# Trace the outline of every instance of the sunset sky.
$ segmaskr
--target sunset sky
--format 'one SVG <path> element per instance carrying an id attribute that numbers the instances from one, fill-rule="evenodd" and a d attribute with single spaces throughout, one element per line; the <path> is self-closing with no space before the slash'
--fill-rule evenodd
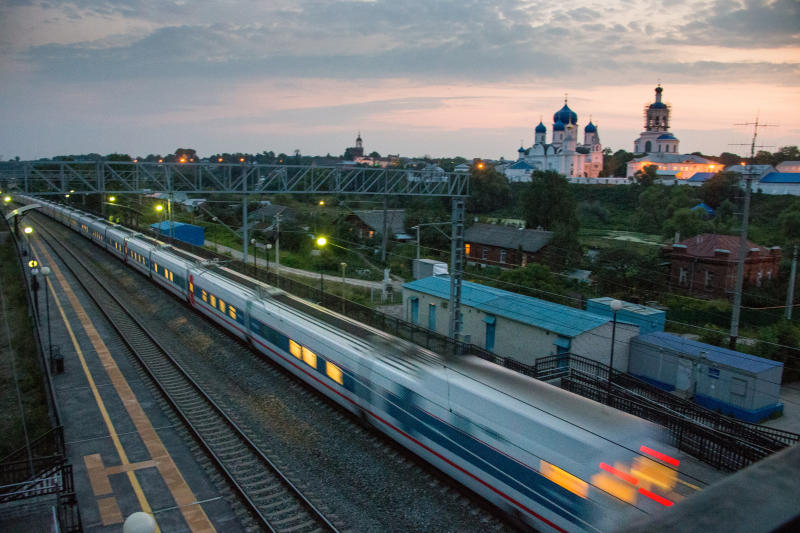
<path id="1" fill-rule="evenodd" d="M 774 126 L 760 132 L 759 142 L 775 152 L 779 146 L 800 144 L 800 2 L 796 0 L 692 0 L 458 1 L 154 0 L 3 0 L 0 5 L 0 159 L 45 157 L 75 153 L 169 153 L 180 147 L 194 147 L 201 156 L 219 152 L 301 151 L 305 155 L 341 155 L 361 130 L 366 151 L 384 154 L 514 158 L 521 141 L 530 146 L 534 127 L 542 116 L 550 134 L 553 113 L 562 106 L 565 92 L 582 128 L 592 117 L 604 146 L 629 150 L 642 128 L 642 111 L 660 80 L 672 109 L 672 128 L 684 153 L 746 152 L 753 128 L 734 125 L 759 119 Z"/>

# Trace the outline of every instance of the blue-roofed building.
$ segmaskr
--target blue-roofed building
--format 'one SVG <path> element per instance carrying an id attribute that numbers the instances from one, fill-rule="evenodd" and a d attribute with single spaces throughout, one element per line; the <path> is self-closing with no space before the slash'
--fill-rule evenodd
<path id="1" fill-rule="evenodd" d="M 537 358 L 562 353 L 573 353 L 608 364 L 610 357 L 612 322 L 610 317 L 467 281 L 462 281 L 461 309 L 463 322 L 462 335 L 469 336 L 469 342 L 502 356 L 511 358 L 526 364 L 533 364 Z M 442 334 L 448 335 L 450 282 L 449 276 L 433 276 L 404 284 L 405 320 Z M 640 332 L 638 326 L 627 323 L 618 323 L 615 336 L 614 367 L 627 372 L 629 340 Z"/>
<path id="2" fill-rule="evenodd" d="M 553 114 L 552 137 L 550 143 L 547 142 L 547 128 L 541 120 L 534 128 L 534 145 L 527 147 L 519 147 L 518 152 L 518 163 L 524 163 L 524 167 L 512 165 L 503 170 L 509 181 L 530 181 L 530 176 L 533 171 L 555 171 L 569 178 L 580 177 L 597 178 L 602 170 L 603 158 L 597 125 L 590 121 L 584 129 L 583 143 L 579 142 L 578 114 L 570 109 L 565 98 L 563 107 Z"/>
<path id="3" fill-rule="evenodd" d="M 796 172 L 772 172 L 763 176 L 758 183 L 754 185 L 754 189 L 765 194 L 776 195 L 800 195 L 800 173 Z"/>
<path id="4" fill-rule="evenodd" d="M 783 369 L 783 363 L 711 345 L 663 332 L 655 332 L 635 337 L 630 343 L 630 373 L 659 387 L 690 399 L 703 406 L 751 422 L 758 422 L 783 411 L 783 405 L 780 401 L 780 387 Z"/>
<path id="5" fill-rule="evenodd" d="M 204 227 L 179 222 L 161 221 L 163 222 L 151 224 L 150 228 L 164 236 L 172 236 L 177 239 L 197 246 L 202 246 L 205 244 L 204 233 Z M 170 226 L 172 226 L 172 233 L 170 227 Z"/>
<path id="6" fill-rule="evenodd" d="M 702 202 L 689 209 L 692 211 L 701 211 L 705 219 L 709 219 L 715 217 L 715 210 L 704 202 Z"/>
<path id="7" fill-rule="evenodd" d="M 688 179 L 682 182 L 687 185 L 699 187 L 703 185 L 707 181 L 713 177 L 717 173 L 709 172 L 697 172 Z"/>
<path id="8" fill-rule="evenodd" d="M 534 168 L 532 165 L 523 159 L 525 150 L 523 147 L 520 147 L 520 159 L 508 166 L 504 171 L 505 175 L 510 182 L 516 182 L 523 181 L 527 182 L 530 181 L 530 175 Z"/>

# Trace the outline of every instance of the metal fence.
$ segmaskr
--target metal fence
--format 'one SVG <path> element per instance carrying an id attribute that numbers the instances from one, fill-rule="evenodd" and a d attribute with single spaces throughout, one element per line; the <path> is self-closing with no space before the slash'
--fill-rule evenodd
<path id="1" fill-rule="evenodd" d="M 729 471 L 736 471 L 777 451 L 800 441 L 800 435 L 735 420 L 697 405 L 690 401 L 681 399 L 622 372 L 613 371 L 609 382 L 610 366 L 573 354 L 563 354 L 538 359 L 534 365 L 535 377 L 542 379 L 560 378 L 562 388 L 661 425 L 668 431 L 676 447 L 717 468 Z"/>

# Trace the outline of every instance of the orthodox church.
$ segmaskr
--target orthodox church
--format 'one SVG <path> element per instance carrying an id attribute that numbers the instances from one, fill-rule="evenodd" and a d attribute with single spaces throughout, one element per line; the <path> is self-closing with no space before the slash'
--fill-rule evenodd
<path id="1" fill-rule="evenodd" d="M 530 181 L 530 174 L 536 170 L 553 170 L 567 177 L 598 177 L 602 169 L 603 163 L 602 147 L 600 143 L 597 127 L 590 120 L 584 129 L 584 144 L 578 144 L 578 115 L 569 108 L 565 99 L 564 106 L 553 115 L 552 138 L 550 143 L 546 143 L 547 129 L 541 120 L 534 130 L 534 145 L 528 148 L 520 147 L 518 151 L 518 160 L 506 168 L 505 174 L 509 181 Z"/>
<path id="2" fill-rule="evenodd" d="M 715 173 L 722 169 L 718 163 L 700 156 L 691 154 L 682 154 L 678 152 L 679 140 L 669 131 L 671 108 L 662 101 L 663 89 L 660 84 L 655 89 L 655 101 L 644 107 L 644 130 L 634 142 L 634 153 L 639 156 L 628 162 L 626 176 L 631 179 L 639 171 L 650 165 L 656 165 L 658 176 L 662 179 L 688 180 L 696 173 Z"/>

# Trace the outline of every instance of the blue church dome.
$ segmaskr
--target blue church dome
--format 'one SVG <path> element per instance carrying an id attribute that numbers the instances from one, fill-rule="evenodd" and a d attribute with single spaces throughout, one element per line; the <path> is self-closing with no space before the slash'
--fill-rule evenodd
<path id="1" fill-rule="evenodd" d="M 565 124 L 559 120 L 556 120 L 556 121 L 553 126 L 553 130 L 556 131 L 564 131 L 565 129 Z"/>
<path id="2" fill-rule="evenodd" d="M 659 140 L 677 140 L 672 133 L 666 133 L 661 135 L 656 139 Z"/>
<path id="3" fill-rule="evenodd" d="M 590 121 L 586 126 L 585 129 L 585 133 L 596 133 L 597 129 L 595 125 Z"/>
<path id="4" fill-rule="evenodd" d="M 577 124 L 578 118 L 576 113 L 570 109 L 566 103 L 559 111 L 554 114 L 553 119 L 554 123 L 560 122 L 565 125 L 568 124 Z"/>
<path id="5" fill-rule="evenodd" d="M 525 151 L 524 147 L 520 146 L 519 150 L 518 148 L 518 153 L 524 153 Z"/>
<path id="6" fill-rule="evenodd" d="M 540 119 L 540 123 L 535 127 L 535 132 L 538 133 L 546 133 L 546 128 Z"/>
<path id="7" fill-rule="evenodd" d="M 667 105 L 662 102 L 655 102 L 651 104 L 650 104 L 649 108 L 652 109 L 662 109 L 667 108 Z"/>

